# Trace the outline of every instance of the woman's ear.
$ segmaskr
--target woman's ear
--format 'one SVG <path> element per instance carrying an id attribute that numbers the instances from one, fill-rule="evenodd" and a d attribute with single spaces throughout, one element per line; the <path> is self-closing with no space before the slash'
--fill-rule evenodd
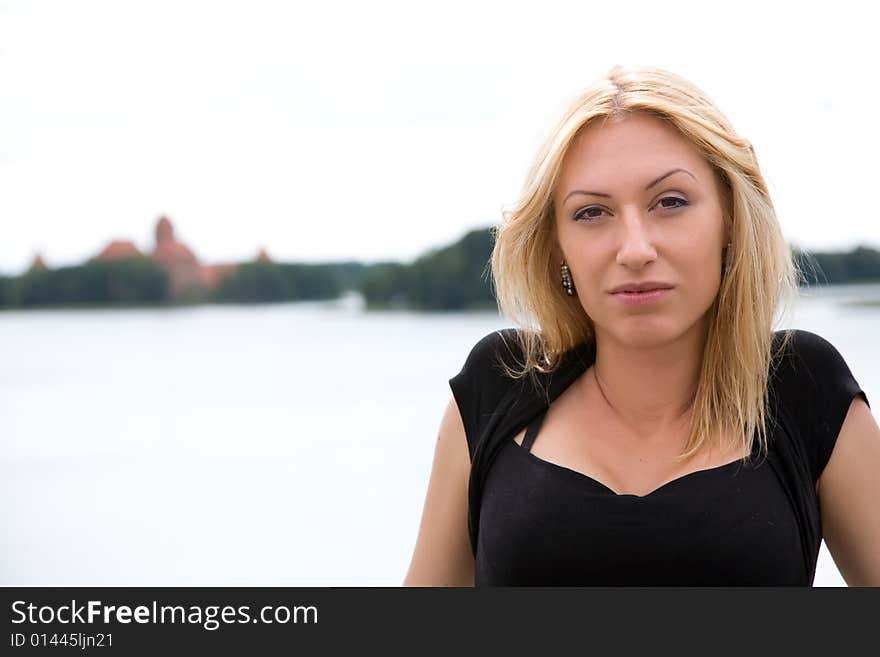
<path id="1" fill-rule="evenodd" d="M 553 263 L 556 265 L 560 264 L 565 257 L 559 244 L 558 238 L 554 237 L 551 250 Z"/>

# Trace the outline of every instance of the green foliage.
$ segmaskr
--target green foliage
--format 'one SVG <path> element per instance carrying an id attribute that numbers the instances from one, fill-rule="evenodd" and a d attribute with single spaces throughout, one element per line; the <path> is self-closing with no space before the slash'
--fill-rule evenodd
<path id="1" fill-rule="evenodd" d="M 355 290 L 359 289 L 369 266 L 363 263 L 354 261 L 347 261 L 324 265 L 314 265 L 311 267 L 329 267 L 334 271 L 339 283 L 341 290 Z"/>
<path id="2" fill-rule="evenodd" d="M 403 307 L 426 310 L 453 310 L 497 307 L 489 282 L 488 267 L 494 240 L 491 228 L 470 231 L 459 241 L 447 247 L 433 250 L 408 265 L 388 262 L 375 264 L 365 273 L 360 289 L 369 307 Z"/>
<path id="3" fill-rule="evenodd" d="M 239 266 L 234 274 L 223 279 L 210 296 L 211 301 L 244 303 L 313 300 L 337 298 L 342 293 L 344 276 L 339 266 L 328 264 L 319 265 L 301 264 L 247 263 Z"/>
<path id="4" fill-rule="evenodd" d="M 32 270 L 17 278 L 7 279 L 0 294 L 0 303 L 5 306 L 32 307 L 63 305 L 101 305 L 124 304 L 161 303 L 168 299 L 168 277 L 165 271 L 146 257 L 134 257 L 113 261 L 92 261 L 82 265 L 66 267 L 50 270 Z"/>
<path id="5" fill-rule="evenodd" d="M 363 277 L 360 286 L 360 291 L 369 306 L 378 307 L 404 307 L 407 302 L 407 266 L 400 263 L 390 262 L 384 262 L 371 265 Z"/>
<path id="6" fill-rule="evenodd" d="M 277 265 L 288 284 L 290 289 L 290 300 L 312 300 L 331 299 L 339 297 L 348 286 L 346 281 L 356 277 L 356 269 L 347 265 L 327 264 L 280 264 Z"/>
<path id="7" fill-rule="evenodd" d="M 288 284 L 281 272 L 275 265 L 258 263 L 247 263 L 239 266 L 235 273 L 223 279 L 216 290 L 211 294 L 211 299 L 215 301 L 238 302 L 252 302 L 281 301 L 286 299 L 289 295 Z"/>
<path id="8" fill-rule="evenodd" d="M 800 272 L 799 281 L 800 285 L 815 285 L 852 283 L 880 281 L 880 252 L 865 246 L 860 246 L 849 252 L 825 252 L 809 253 L 797 249 L 793 249 L 794 260 Z"/>
<path id="9" fill-rule="evenodd" d="M 18 279 L 14 277 L 0 276 L 0 308 L 15 306 L 15 299 Z"/>

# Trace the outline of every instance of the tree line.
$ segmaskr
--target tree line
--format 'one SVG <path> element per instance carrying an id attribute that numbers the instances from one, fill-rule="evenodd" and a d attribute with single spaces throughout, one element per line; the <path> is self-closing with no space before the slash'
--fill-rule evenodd
<path id="1" fill-rule="evenodd" d="M 848 252 L 819 252 L 811 253 L 792 248 L 793 257 L 800 273 L 799 284 L 803 286 L 834 284 L 880 282 L 880 251 L 864 246 L 859 246 Z"/>
<path id="2" fill-rule="evenodd" d="M 169 282 L 167 273 L 146 257 L 132 257 L 116 261 L 91 261 L 81 265 L 62 267 L 54 269 L 32 269 L 19 277 L 0 277 L 0 307 L 26 308 L 54 306 L 109 305 L 149 305 L 166 303 L 169 298 L 168 290 Z"/>
<path id="3" fill-rule="evenodd" d="M 175 301 L 170 294 L 170 278 L 167 272 L 148 257 L 135 256 L 111 261 L 90 261 L 84 264 L 53 269 L 32 269 L 18 277 L 0 277 L 0 308 L 25 308 L 71 306 L 164 305 L 197 302 L 222 303 L 245 303 L 317 300 L 338 298 L 348 289 L 357 289 L 364 265 L 357 263 L 305 264 L 242 263 L 214 289 L 188 297 L 187 301 Z"/>
<path id="4" fill-rule="evenodd" d="M 494 241 L 493 228 L 472 230 L 452 245 L 432 250 L 408 263 L 390 261 L 368 264 L 353 262 L 312 264 L 298 263 L 244 263 L 198 301 L 211 303 L 254 303 L 335 299 L 350 291 L 359 292 L 371 309 L 450 310 L 495 309 L 496 303 L 491 284 L 489 261 Z M 168 273 L 147 257 L 137 256 L 116 261 L 90 261 L 84 264 L 53 269 L 33 269 L 20 276 L 0 277 L 0 308 L 23 308 L 65 306 L 166 305 L 177 302 L 170 297 Z M 792 253 L 802 286 L 880 281 L 880 252 L 862 245 L 848 252 L 806 252 L 793 247 Z"/>

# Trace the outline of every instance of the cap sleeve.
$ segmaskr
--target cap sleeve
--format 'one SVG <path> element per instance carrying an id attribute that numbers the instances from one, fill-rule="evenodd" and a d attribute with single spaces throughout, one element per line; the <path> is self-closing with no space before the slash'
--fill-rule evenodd
<path id="1" fill-rule="evenodd" d="M 473 459 L 479 437 L 484 426 L 513 382 L 505 373 L 502 364 L 502 358 L 508 365 L 516 365 L 516 355 L 522 356 L 516 329 L 501 329 L 484 336 L 472 348 L 458 374 L 449 379 L 449 384 L 461 416 L 466 435 L 470 457 Z"/>
<path id="2" fill-rule="evenodd" d="M 789 383 L 789 392 L 796 403 L 792 413 L 799 425 L 799 432 L 805 441 L 805 449 L 814 482 L 818 479 L 830 458 L 849 408 L 854 397 L 859 395 L 868 403 L 868 398 L 855 379 L 845 359 L 831 343 L 819 335 L 803 330 L 797 330 L 792 332 L 794 356 L 792 366 L 792 378 Z"/>

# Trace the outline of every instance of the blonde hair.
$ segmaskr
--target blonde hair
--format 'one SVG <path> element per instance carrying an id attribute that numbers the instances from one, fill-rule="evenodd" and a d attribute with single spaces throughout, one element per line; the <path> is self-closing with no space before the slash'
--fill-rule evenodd
<path id="1" fill-rule="evenodd" d="M 646 113 L 665 120 L 700 151 L 715 173 L 719 183 L 721 205 L 731 241 L 718 294 L 708 312 L 709 324 L 687 442 L 678 462 L 691 458 L 711 435 L 729 436 L 727 447 L 738 447 L 750 456 L 755 438 L 766 456 L 769 370 L 791 336 L 787 331 L 773 354 L 773 317 L 780 300 L 793 301 L 797 296 L 797 273 L 789 247 L 785 241 L 751 143 L 737 135 L 729 121 L 701 90 L 684 78 L 658 68 L 646 66 L 626 68 L 617 66 L 576 96 L 546 139 L 529 171 L 519 200 L 503 213 L 503 222 L 494 229 L 495 242 L 491 259 L 493 283 L 500 312 L 522 328 L 518 333 L 523 359 L 518 369 L 504 366 L 510 376 L 520 378 L 530 373 L 554 371 L 564 353 L 584 342 L 595 344 L 594 324 L 580 304 L 562 290 L 552 198 L 566 152 L 581 129 L 595 121 L 619 117 L 633 113 Z"/>

